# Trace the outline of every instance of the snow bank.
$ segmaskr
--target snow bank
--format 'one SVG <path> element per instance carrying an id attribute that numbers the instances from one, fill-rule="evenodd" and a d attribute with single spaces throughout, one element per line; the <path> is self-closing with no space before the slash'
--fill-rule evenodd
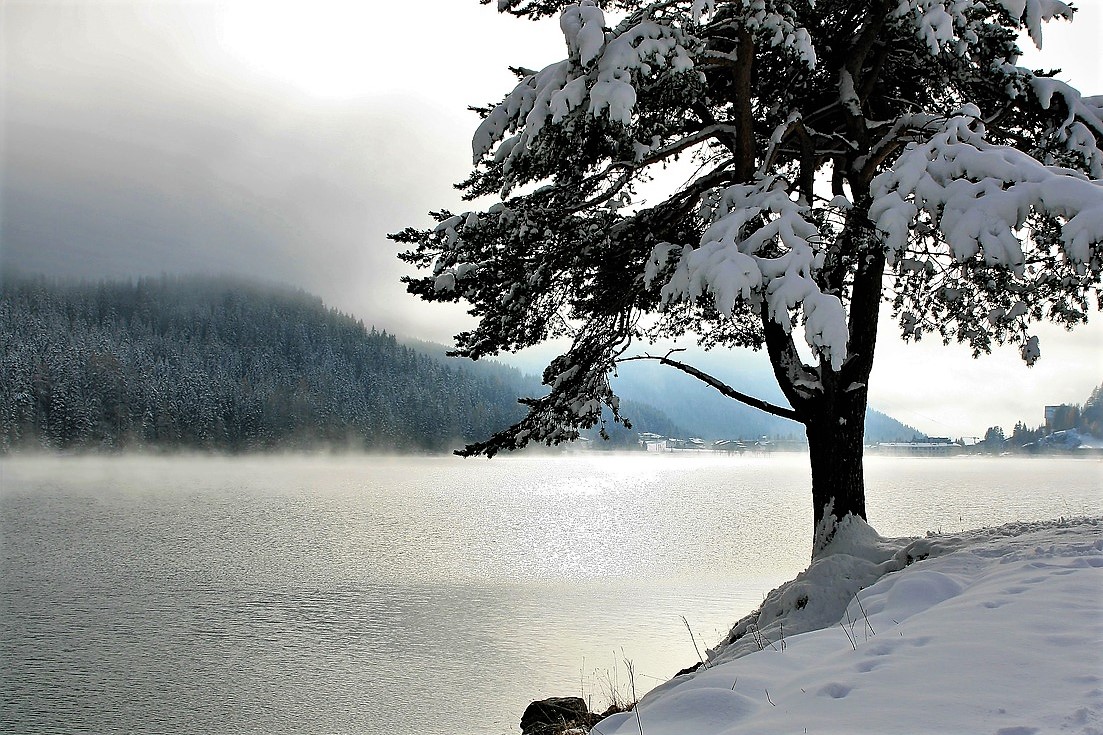
<path id="1" fill-rule="evenodd" d="M 640 735 L 681 735 L 874 732 L 883 734 L 944 732 L 1025 735 L 1053 732 L 1103 734 L 1103 517 L 1023 524 L 922 539 L 883 539 L 861 520 L 848 519 L 824 553 L 802 575 L 771 593 L 760 610 L 737 624 L 723 645 L 710 652 L 709 666 L 666 683 L 642 698 L 638 712 L 610 716 L 593 729 L 600 735 Z"/>

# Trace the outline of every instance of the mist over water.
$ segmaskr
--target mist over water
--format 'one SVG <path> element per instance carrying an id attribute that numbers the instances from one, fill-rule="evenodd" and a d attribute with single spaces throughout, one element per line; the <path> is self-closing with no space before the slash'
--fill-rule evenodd
<path id="1" fill-rule="evenodd" d="M 623 657 L 634 662 L 638 694 L 697 660 L 682 614 L 702 644 L 713 644 L 769 590 L 806 564 L 811 526 L 806 458 L 798 455 L 763 458 L 633 454 L 464 460 L 452 457 L 172 458 L 4 458 L 0 470 L 0 732 L 351 733 L 405 735 L 420 732 L 511 733 L 529 700 L 552 695 L 588 695 L 599 708 L 613 689 L 628 693 Z M 1037 458 L 868 459 L 870 521 L 885 535 L 914 535 L 1022 520 L 1103 513 L 1099 461 Z"/>

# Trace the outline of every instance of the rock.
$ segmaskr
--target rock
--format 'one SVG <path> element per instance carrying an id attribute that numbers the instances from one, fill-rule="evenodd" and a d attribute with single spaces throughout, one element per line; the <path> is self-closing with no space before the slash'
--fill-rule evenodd
<path id="1" fill-rule="evenodd" d="M 696 672 L 704 666 L 703 662 L 699 661 L 692 665 L 677 672 L 674 676 L 674 678 L 690 674 Z"/>
<path id="2" fill-rule="evenodd" d="M 587 728 L 597 719 L 589 710 L 584 700 L 578 697 L 553 697 L 542 700 L 533 701 L 523 713 L 520 724 L 522 735 L 559 735 L 572 728 Z"/>

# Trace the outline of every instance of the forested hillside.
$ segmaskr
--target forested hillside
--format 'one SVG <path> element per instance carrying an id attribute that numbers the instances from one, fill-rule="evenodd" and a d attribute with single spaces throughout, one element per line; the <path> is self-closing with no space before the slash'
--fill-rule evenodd
<path id="1" fill-rule="evenodd" d="M 524 415 L 515 398 L 543 392 L 539 380 L 496 362 L 447 358 L 444 346 L 415 342 L 405 343 L 334 310 L 304 292 L 235 280 L 198 277 L 145 279 L 132 283 L 70 283 L 7 277 L 0 284 L 0 451 L 21 448 L 101 450 L 142 449 L 194 449 L 240 451 L 327 447 L 397 451 L 451 450 L 491 434 Z M 617 389 L 623 391 L 622 412 L 632 420 L 632 431 L 608 421 L 611 442 L 599 441 L 596 431 L 586 432 L 596 448 L 634 447 L 639 430 L 677 437 L 734 438 L 800 438 L 802 427 L 737 404 L 663 366 L 634 364 L 622 370 Z M 912 436 L 913 430 L 871 410 L 872 435 Z"/>
<path id="2" fill-rule="evenodd" d="M 503 366 L 472 371 L 434 359 L 323 305 L 321 301 L 304 293 L 224 280 L 160 278 L 128 283 L 60 284 L 42 280 L 4 280 L 0 297 L 0 447 L 109 448 L 145 447 L 244 450 L 321 446 L 387 449 L 448 449 L 501 428 L 522 414 L 515 397 L 537 387 L 518 372 Z"/>

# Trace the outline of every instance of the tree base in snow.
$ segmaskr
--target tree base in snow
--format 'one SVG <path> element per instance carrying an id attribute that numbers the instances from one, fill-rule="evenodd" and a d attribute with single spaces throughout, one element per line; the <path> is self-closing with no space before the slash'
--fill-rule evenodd
<path id="1" fill-rule="evenodd" d="M 658 686 L 643 697 L 632 714 L 609 717 L 591 730 L 606 735 L 718 735 L 735 732 L 780 735 L 808 730 L 827 735 L 874 732 L 886 735 L 912 735 L 915 731 L 1013 733 L 1062 732 L 1097 735 L 1103 722 L 1103 694 L 1099 687 L 1103 661 L 1097 644 L 1103 632 L 1098 603 L 1103 564 L 1103 517 L 1064 518 L 909 539 L 884 539 L 860 519 L 849 517 L 840 522 L 831 543 L 805 571 L 770 594 L 759 610 L 738 624 L 727 642 L 709 654 L 707 664 Z"/>

